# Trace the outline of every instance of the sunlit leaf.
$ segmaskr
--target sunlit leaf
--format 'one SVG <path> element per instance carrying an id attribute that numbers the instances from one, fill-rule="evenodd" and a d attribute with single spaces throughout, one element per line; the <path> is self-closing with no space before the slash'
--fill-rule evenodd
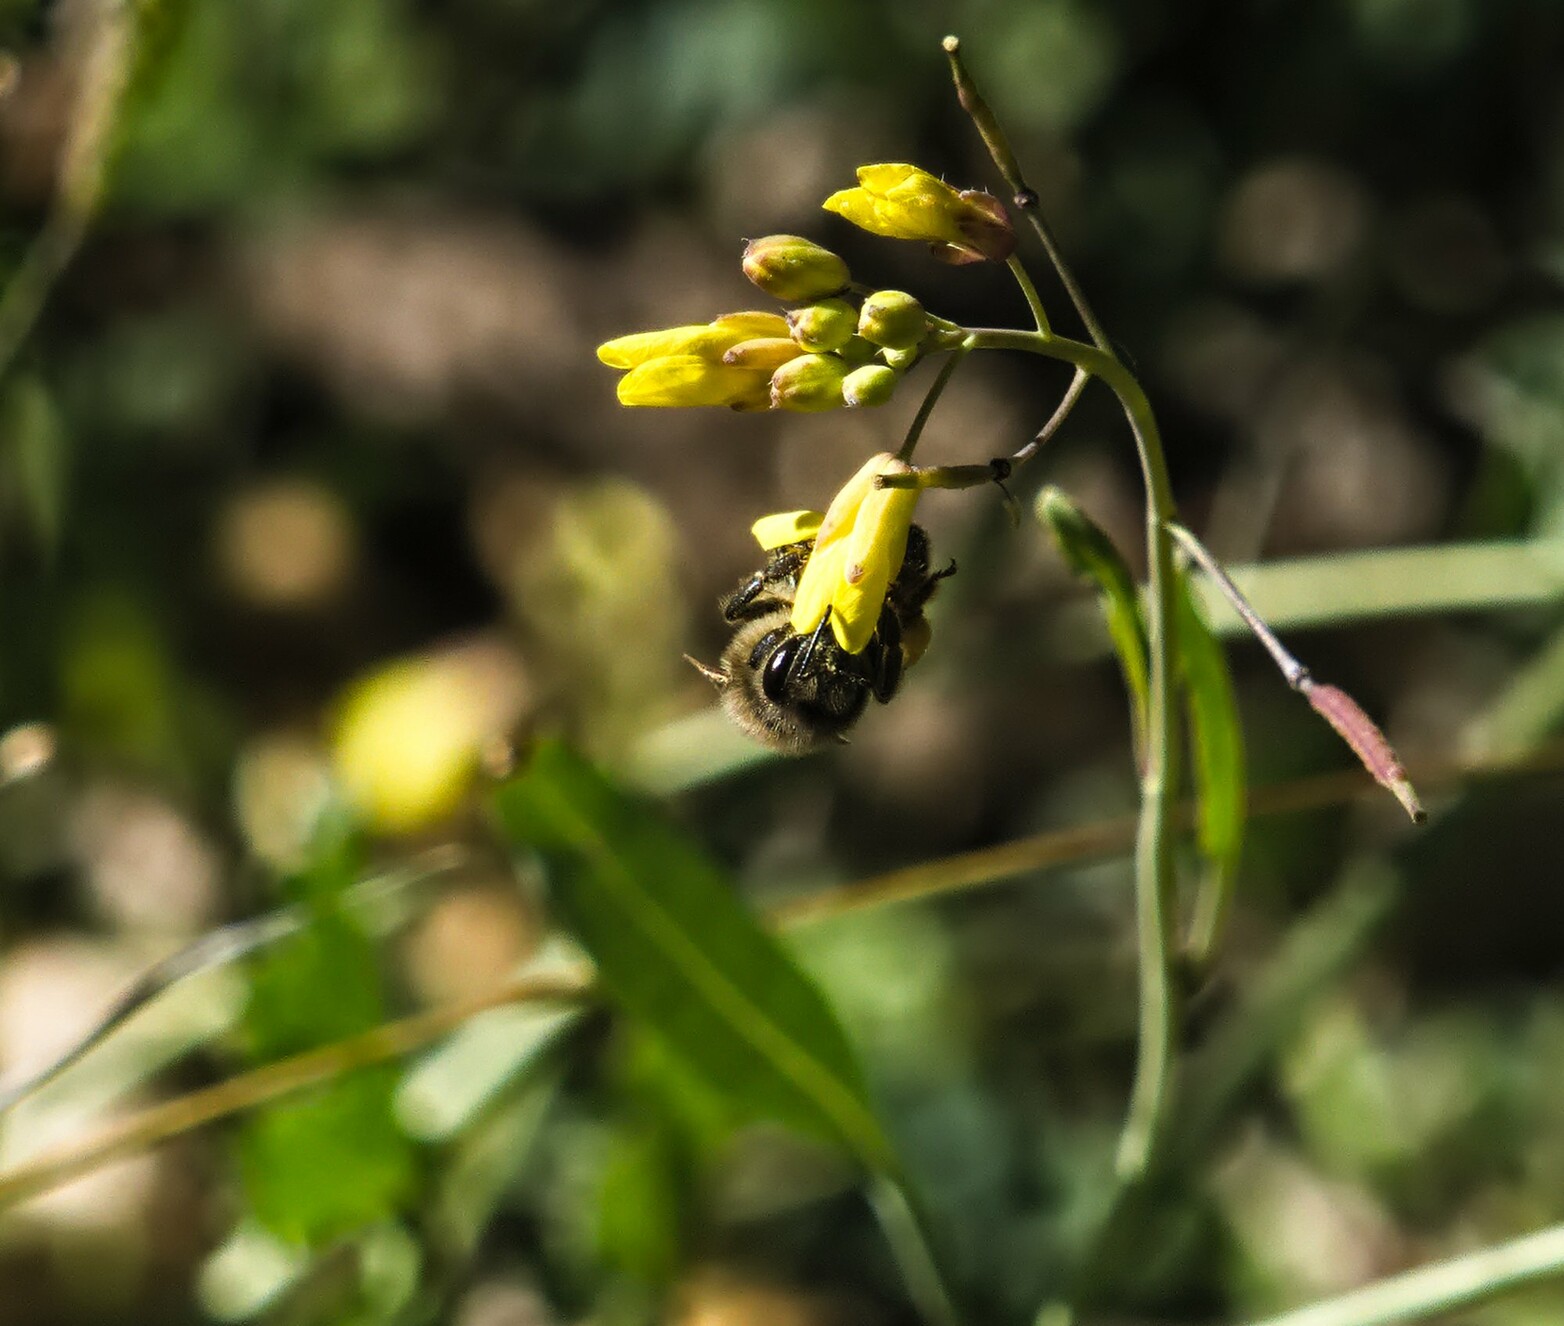
<path id="1" fill-rule="evenodd" d="M 1048 486 L 1038 496 L 1035 513 L 1052 536 L 1070 570 L 1096 585 L 1107 628 L 1131 697 L 1131 714 L 1137 750 L 1144 751 L 1149 689 L 1147 638 L 1134 578 L 1109 536 L 1059 488 Z"/>
<path id="2" fill-rule="evenodd" d="M 779 944 L 740 902 L 726 877 L 691 841 L 651 807 L 622 793 L 576 755 L 557 743 L 540 747 L 529 769 L 502 788 L 497 801 L 501 822 L 517 846 L 534 848 L 548 864 L 557 909 L 597 962 L 603 985 L 624 1010 L 654 1030 L 669 1048 L 749 1116 L 774 1118 L 845 1145 L 873 1168 L 893 1168 L 891 1147 L 876 1120 L 856 1058 L 830 1006 Z"/>
<path id="3" fill-rule="evenodd" d="M 1212 633 L 1193 600 L 1186 575 L 1179 574 L 1177 588 L 1176 652 L 1190 727 L 1197 812 L 1197 841 L 1207 866 L 1197 902 L 1190 946 L 1198 960 L 1208 956 L 1216 941 L 1226 910 L 1242 852 L 1247 803 L 1245 745 L 1230 675 L 1221 644 Z"/>

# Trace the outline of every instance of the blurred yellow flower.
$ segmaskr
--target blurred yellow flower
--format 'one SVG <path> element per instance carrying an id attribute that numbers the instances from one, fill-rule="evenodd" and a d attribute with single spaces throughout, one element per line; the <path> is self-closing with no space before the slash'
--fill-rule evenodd
<path id="1" fill-rule="evenodd" d="M 746 312 L 726 315 L 709 323 L 632 334 L 606 342 L 597 349 L 599 359 L 608 366 L 628 370 L 618 385 L 618 399 L 624 405 L 657 407 L 723 405 L 741 409 L 764 409 L 770 405 L 769 380 L 778 363 L 776 353 L 755 355 L 751 343 L 765 340 L 772 351 L 780 341 L 790 343 L 787 321 L 778 313 Z M 727 357 L 737 347 L 746 347 L 738 355 Z M 802 348 L 793 346 L 793 354 L 803 354 Z"/>
<path id="2" fill-rule="evenodd" d="M 911 466 L 887 452 L 872 457 L 840 490 L 817 527 L 814 549 L 799 579 L 790 626 L 799 634 L 813 633 L 830 610 L 831 630 L 838 644 L 849 653 L 860 653 L 874 636 L 890 585 L 902 565 L 919 490 L 876 488 L 875 481 L 880 475 L 907 472 Z"/>
<path id="3" fill-rule="evenodd" d="M 981 191 L 958 191 L 920 168 L 902 162 L 860 166 L 857 171 L 859 186 L 832 194 L 822 205 L 863 229 L 887 237 L 929 242 L 937 259 L 957 263 L 1006 259 L 1015 249 L 1015 235 L 1000 201 Z"/>
<path id="4" fill-rule="evenodd" d="M 450 816 L 465 801 L 478 775 L 485 747 L 505 733 L 525 705 L 524 683 L 509 652 L 477 643 L 436 653 L 393 661 L 355 680 L 342 698 L 330 739 L 333 773 L 343 798 L 377 831 L 394 834 L 417 832 Z"/>

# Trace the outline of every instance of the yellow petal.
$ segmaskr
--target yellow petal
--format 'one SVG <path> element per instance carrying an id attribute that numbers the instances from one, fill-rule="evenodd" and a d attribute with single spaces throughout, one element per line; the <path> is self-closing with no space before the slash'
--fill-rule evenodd
<path id="1" fill-rule="evenodd" d="M 725 351 L 722 357 L 724 363 L 734 366 L 753 369 L 763 369 L 768 376 L 784 363 L 805 353 L 798 343 L 789 338 L 762 337 L 740 341 Z"/>
<path id="2" fill-rule="evenodd" d="M 841 540 L 821 551 L 818 542 L 800 577 L 795 593 L 794 608 L 790 621 L 791 629 L 800 634 L 808 634 L 817 628 L 831 605 L 840 573 L 845 545 Z"/>
<path id="3" fill-rule="evenodd" d="M 826 511 L 816 536 L 816 553 L 850 533 L 863 501 L 873 489 L 875 480 L 888 464 L 899 464 L 891 453 L 883 452 L 871 457 L 841 488 Z"/>
<path id="4" fill-rule="evenodd" d="M 706 325 L 693 325 L 631 334 L 611 340 L 598 347 L 597 354 L 601 362 L 613 368 L 631 369 L 652 359 L 681 354 L 701 354 L 705 345 L 715 344 L 723 335 Z"/>
<path id="5" fill-rule="evenodd" d="M 732 335 L 734 344 L 740 341 L 762 338 L 787 338 L 790 334 L 785 318 L 775 312 L 744 311 L 722 315 L 709 324 L 715 330 Z"/>
<path id="6" fill-rule="evenodd" d="M 919 490 L 899 489 L 874 489 L 864 501 L 851 534 L 843 543 L 841 576 L 832 599 L 832 629 L 839 643 L 850 653 L 860 652 L 868 643 L 876 629 L 891 581 L 902 566 Z"/>
<path id="7" fill-rule="evenodd" d="M 618 383 L 618 399 L 623 405 L 660 407 L 726 405 L 742 399 L 754 389 L 758 377 L 754 372 L 713 363 L 696 355 L 681 354 L 657 358 L 634 367 Z"/>
<path id="8" fill-rule="evenodd" d="M 858 167 L 855 174 L 861 186 L 872 192 L 882 193 L 928 173 L 913 165 L 905 163 L 877 163 Z"/>
<path id="9" fill-rule="evenodd" d="M 805 510 L 768 515 L 756 521 L 752 526 L 752 533 L 762 549 L 768 551 L 813 538 L 820 527 L 822 516 L 819 512 Z"/>
<path id="10" fill-rule="evenodd" d="M 838 191 L 829 196 L 822 204 L 823 209 L 840 215 L 850 222 L 872 233 L 883 233 L 878 228 L 879 223 L 874 198 L 862 187 Z"/>

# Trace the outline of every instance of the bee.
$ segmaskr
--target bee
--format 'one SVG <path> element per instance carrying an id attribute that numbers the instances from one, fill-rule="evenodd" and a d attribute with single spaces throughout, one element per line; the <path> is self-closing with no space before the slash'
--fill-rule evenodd
<path id="1" fill-rule="evenodd" d="M 756 740 L 783 754 L 801 755 L 833 741 L 843 741 L 872 698 L 886 704 L 896 693 L 906 668 L 921 656 L 931 635 L 923 609 L 941 580 L 955 573 L 955 563 L 931 572 L 931 549 L 925 530 L 912 524 L 903 561 L 888 590 L 873 637 L 862 651 L 852 655 L 842 648 L 829 628 L 830 612 L 809 635 L 794 632 L 790 623 L 798 580 L 814 547 L 813 537 L 770 549 L 765 564 L 719 603 L 724 620 L 737 628 L 715 668 L 690 660 L 718 689 L 726 712 L 737 725 Z"/>

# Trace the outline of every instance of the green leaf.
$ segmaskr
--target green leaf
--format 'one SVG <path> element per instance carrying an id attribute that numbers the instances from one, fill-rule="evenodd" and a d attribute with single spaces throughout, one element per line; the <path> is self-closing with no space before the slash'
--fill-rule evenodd
<path id="1" fill-rule="evenodd" d="M 1130 570 L 1107 534 L 1061 490 L 1050 485 L 1039 492 L 1035 514 L 1052 536 L 1070 570 L 1094 583 L 1098 590 L 1107 628 L 1131 697 L 1131 714 L 1137 752 L 1144 753 L 1149 694 L 1148 641 L 1135 582 Z"/>
<path id="2" fill-rule="evenodd" d="M 1187 576 L 1181 572 L 1177 580 L 1176 654 L 1190 726 L 1197 805 L 1197 840 L 1207 866 L 1197 900 L 1191 938 L 1192 955 L 1201 962 L 1211 955 L 1225 916 L 1242 851 L 1247 807 L 1245 745 L 1230 674 L 1222 647 L 1195 604 Z"/>
<path id="3" fill-rule="evenodd" d="M 391 1094 L 397 1079 L 394 1066 L 362 1070 L 306 1097 L 275 1105 L 247 1121 L 240 1138 L 239 1154 L 246 1195 L 257 1218 L 271 1231 L 289 1243 L 316 1246 L 380 1221 L 412 1197 L 416 1178 L 411 1148 L 392 1115 Z"/>
<path id="4" fill-rule="evenodd" d="M 301 1098 L 276 1105 L 246 1119 L 238 1136 L 238 1153 L 247 1198 L 257 1218 L 272 1232 L 288 1242 L 316 1246 L 392 1216 L 414 1196 L 418 1181 L 417 1151 L 396 1121 L 392 1101 L 400 1070 L 390 1066 L 353 1073 Z M 310 925 L 252 962 L 252 990 L 245 1020 L 246 1044 L 256 1062 L 269 1062 L 368 1030 L 385 1020 L 382 978 L 374 945 L 343 910 L 344 893 L 357 879 L 362 864 L 356 842 L 345 825 L 324 822 L 307 868 L 287 881 L 288 891 L 312 912 Z"/>
<path id="5" fill-rule="evenodd" d="M 550 868 L 554 899 L 562 916 L 593 957 L 605 988 L 624 1011 L 653 1030 L 668 1048 L 747 1116 L 773 1118 L 844 1145 L 874 1170 L 896 1170 L 892 1148 L 875 1117 L 857 1060 L 829 1004 L 777 941 L 740 902 L 732 885 L 715 864 L 654 808 L 623 793 L 561 744 L 542 745 L 527 770 L 501 789 L 496 803 L 502 825 L 517 846 L 535 848 Z"/>
<path id="6" fill-rule="evenodd" d="M 68 450 L 63 421 L 50 394 L 36 377 L 23 375 L 13 379 L 0 402 L 0 482 L 3 486 L 6 506 L 25 528 L 36 546 L 50 558 L 59 542 L 65 502 Z"/>

